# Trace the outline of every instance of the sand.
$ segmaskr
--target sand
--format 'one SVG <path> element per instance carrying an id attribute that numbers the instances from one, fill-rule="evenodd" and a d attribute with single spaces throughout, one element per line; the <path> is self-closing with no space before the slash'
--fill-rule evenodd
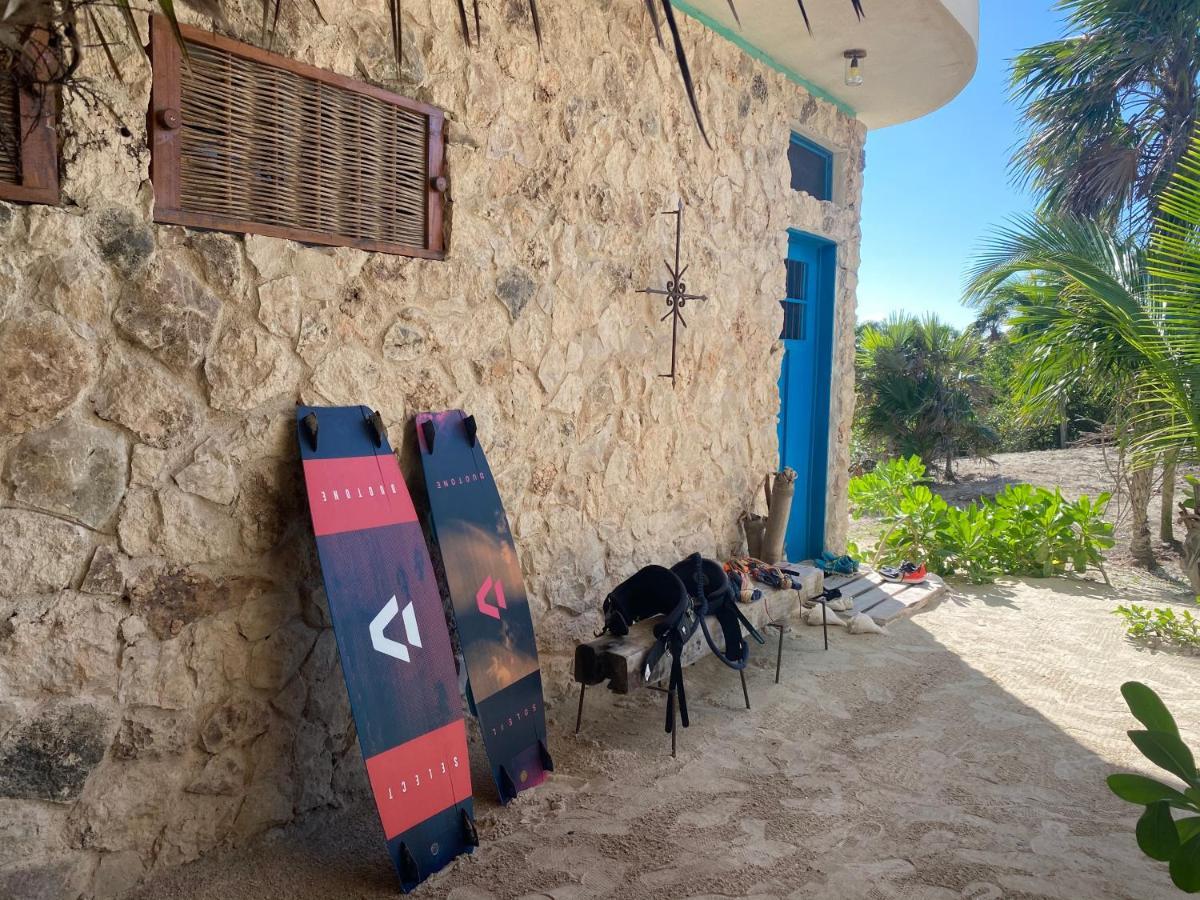
<path id="1" fill-rule="evenodd" d="M 658 693 L 618 697 L 599 689 L 589 690 L 583 734 L 574 737 L 574 695 L 551 697 L 549 716 L 557 771 L 549 782 L 502 809 L 491 799 L 476 800 L 482 847 L 424 884 L 413 896 L 455 898 L 579 897 L 1014 898 L 1176 898 L 1164 867 L 1140 855 L 1132 834 L 1138 811 L 1108 793 L 1103 777 L 1116 770 L 1149 771 L 1123 734 L 1134 725 L 1117 691 L 1124 679 L 1142 679 L 1162 692 L 1193 747 L 1200 748 L 1200 658 L 1148 651 L 1129 645 L 1112 613 L 1118 593 L 1094 582 L 1055 579 L 1012 581 L 981 588 L 957 588 L 951 597 L 891 627 L 887 636 L 853 636 L 835 630 L 828 653 L 820 650 L 820 630 L 799 626 L 785 638 L 783 683 L 774 686 L 774 647 L 757 648 L 748 677 L 753 710 L 744 710 L 737 676 L 710 657 L 687 670 L 693 725 L 681 734 L 679 759 L 671 759 Z M 338 812 L 319 814 L 235 852 L 221 853 L 159 876 L 136 894 L 146 900 L 277 898 L 391 898 L 396 886 L 369 803 Z"/>

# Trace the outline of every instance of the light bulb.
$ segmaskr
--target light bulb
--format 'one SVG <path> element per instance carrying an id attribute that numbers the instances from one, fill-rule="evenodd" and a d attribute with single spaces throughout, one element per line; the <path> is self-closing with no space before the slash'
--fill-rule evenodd
<path id="1" fill-rule="evenodd" d="M 863 60 L 867 55 L 865 50 L 859 49 L 844 50 L 845 66 L 844 79 L 846 86 L 861 86 L 864 80 L 863 75 Z"/>

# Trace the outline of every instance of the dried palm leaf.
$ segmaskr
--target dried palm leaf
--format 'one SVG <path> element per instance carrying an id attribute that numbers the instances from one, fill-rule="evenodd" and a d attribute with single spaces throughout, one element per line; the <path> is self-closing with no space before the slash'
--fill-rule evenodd
<path id="1" fill-rule="evenodd" d="M 541 51 L 543 43 L 542 35 L 537 7 L 536 0 L 529 0 L 529 5 L 534 29 L 539 51 Z"/>
<path id="2" fill-rule="evenodd" d="M 401 0 L 388 0 L 388 6 L 394 55 L 398 69 L 402 68 L 402 30 L 401 17 L 402 13 Z"/>
<path id="3" fill-rule="evenodd" d="M 109 39 L 92 9 L 88 8 L 86 12 L 90 27 L 95 34 L 96 38 L 104 53 L 109 66 L 118 82 L 123 81 L 120 68 L 112 52 Z"/>
<path id="4" fill-rule="evenodd" d="M 464 4 L 464 0 L 456 0 L 459 14 L 461 31 L 467 48 L 471 47 L 471 39 L 466 9 Z"/>
<path id="5" fill-rule="evenodd" d="M 803 0 L 797 0 L 800 12 L 803 18 L 806 30 L 811 37 L 812 33 L 811 25 Z"/>
<path id="6" fill-rule="evenodd" d="M 655 0 L 644 0 L 645 5 L 654 28 L 656 37 L 660 48 L 665 50 L 665 46 L 663 40 L 657 11 L 655 5 Z"/>
<path id="7" fill-rule="evenodd" d="M 728 5 L 732 13 L 738 28 L 741 29 L 742 25 L 740 18 L 733 0 L 727 0 Z"/>
<path id="8" fill-rule="evenodd" d="M 699 109 L 692 78 L 676 21 L 675 20 L 671 0 L 662 0 L 664 15 L 671 34 L 678 63 L 688 98 L 695 120 L 707 147 L 712 150 L 711 143 L 707 135 Z"/>

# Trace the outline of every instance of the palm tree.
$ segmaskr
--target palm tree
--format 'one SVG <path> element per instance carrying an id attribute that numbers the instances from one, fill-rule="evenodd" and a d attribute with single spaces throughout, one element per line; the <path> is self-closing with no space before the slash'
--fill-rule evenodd
<path id="1" fill-rule="evenodd" d="M 1013 170 L 1042 196 L 1044 211 L 1100 219 L 1114 226 L 1126 212 L 1135 231 L 1141 231 L 1160 212 L 1156 199 L 1185 153 L 1197 117 L 1200 88 L 1200 4 L 1196 0 L 1058 0 L 1071 35 L 1021 51 L 1012 64 L 1012 95 L 1022 106 L 1028 134 L 1014 156 Z"/>
<path id="2" fill-rule="evenodd" d="M 994 295 L 1017 298 L 1010 321 L 1014 338 L 1024 349 L 1015 384 L 1024 409 L 1030 416 L 1056 407 L 1067 391 L 1084 384 L 1109 383 L 1122 399 L 1113 405 L 1118 427 L 1133 461 L 1128 483 L 1134 515 L 1133 556 L 1144 564 L 1153 565 L 1146 509 L 1153 461 L 1160 455 L 1200 458 L 1200 142 L 1197 138 L 1157 205 L 1161 211 L 1147 252 L 1136 238 L 1116 235 L 1099 223 L 1058 216 L 1022 219 L 997 234 L 970 274 L 967 299 L 982 304 Z"/>
<path id="3" fill-rule="evenodd" d="M 991 391 L 980 375 L 984 348 L 977 335 L 961 332 L 931 315 L 920 318 L 895 313 L 883 322 L 865 325 L 860 334 L 858 357 L 858 377 L 861 423 L 868 433 L 884 442 L 891 453 L 906 456 L 914 453 L 928 460 L 944 460 L 946 478 L 953 479 L 953 461 L 962 453 L 980 454 L 996 442 L 996 434 L 978 416 L 980 406 L 991 399 Z"/>

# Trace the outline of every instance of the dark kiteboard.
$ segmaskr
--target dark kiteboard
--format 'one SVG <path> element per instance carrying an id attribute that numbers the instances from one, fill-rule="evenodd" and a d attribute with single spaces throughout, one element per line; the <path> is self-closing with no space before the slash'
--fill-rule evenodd
<path id="1" fill-rule="evenodd" d="M 532 621 L 521 570 L 504 509 L 476 432 L 475 420 L 458 410 L 417 415 L 418 438 L 432 517 L 432 531 L 441 554 L 468 676 L 468 699 L 478 719 L 490 765 L 503 803 L 543 781 L 553 764 L 548 750 L 541 679 Z"/>
<path id="2" fill-rule="evenodd" d="M 437 584 L 419 521 L 378 415 L 363 407 L 302 407 L 297 408 L 297 431 L 311 516 L 342 667 L 369 780 L 394 866 L 405 892 L 478 843 L 474 822 L 466 733 L 451 644 Z"/>

